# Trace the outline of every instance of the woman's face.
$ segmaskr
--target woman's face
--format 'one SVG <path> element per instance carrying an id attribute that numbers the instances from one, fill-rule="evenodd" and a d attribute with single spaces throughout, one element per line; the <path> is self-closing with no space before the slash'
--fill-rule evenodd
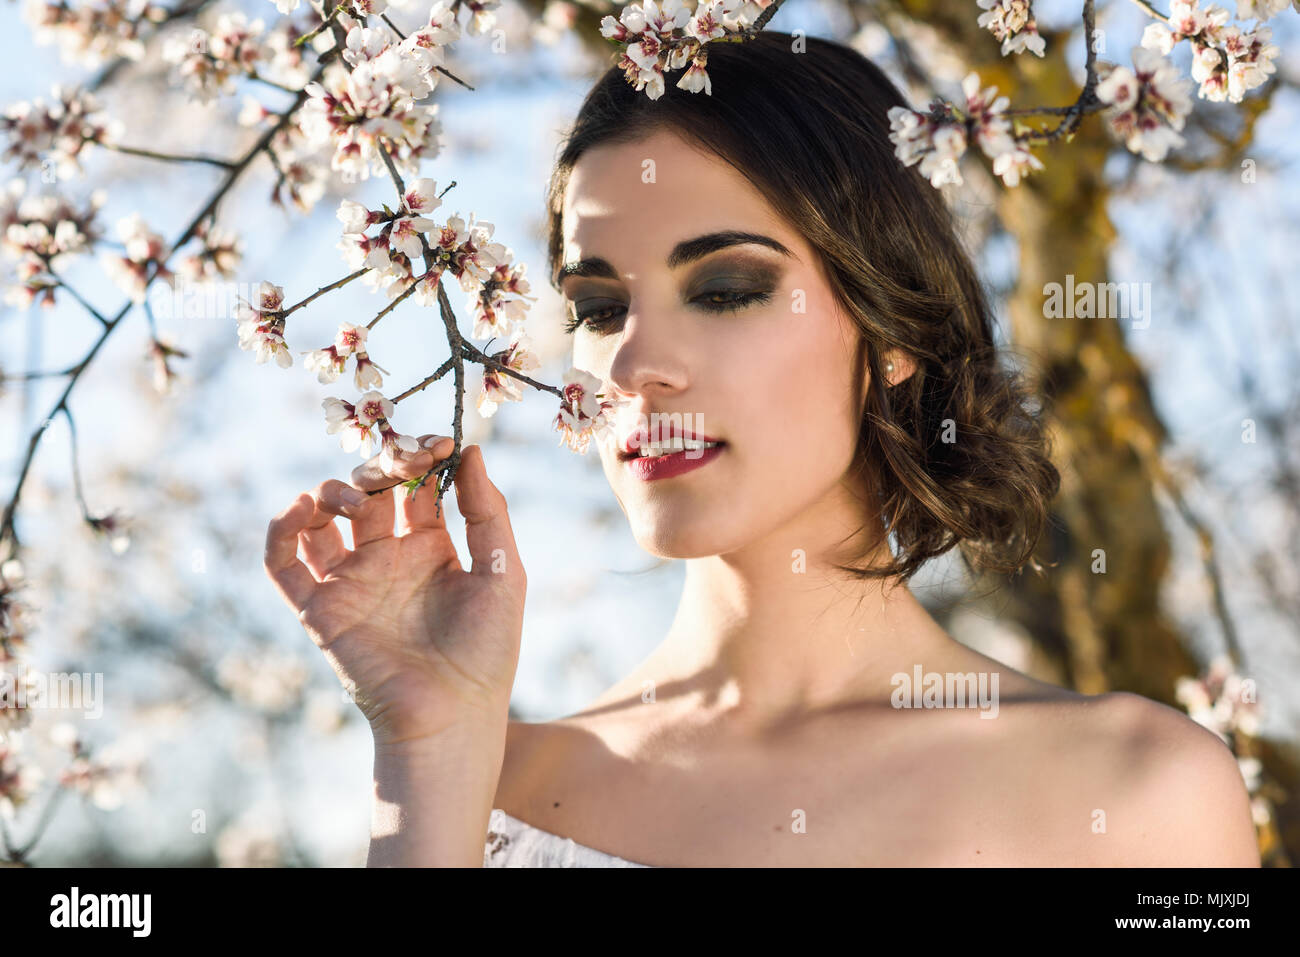
<path id="1" fill-rule="evenodd" d="M 630 143 L 601 146 L 584 153 L 572 172 L 563 205 L 564 255 L 560 273 L 568 320 L 583 320 L 574 332 L 573 364 L 602 379 L 620 405 L 609 440 L 597 444 L 605 473 L 641 547 L 660 557 L 688 558 L 729 552 L 798 520 L 792 547 L 817 548 L 817 529 L 845 535 L 862 522 L 861 507 L 840 485 L 852 460 L 865 393 L 853 399 L 851 378 L 857 331 L 838 307 L 809 247 L 742 175 L 721 159 L 700 151 L 672 132 L 658 132 Z M 691 451 L 680 457 L 697 468 L 648 480 L 618 454 L 638 427 L 669 433 L 672 424 L 684 432 L 723 441 L 720 451 L 708 456 Z M 737 234 L 749 234 L 749 242 L 728 241 Z"/>

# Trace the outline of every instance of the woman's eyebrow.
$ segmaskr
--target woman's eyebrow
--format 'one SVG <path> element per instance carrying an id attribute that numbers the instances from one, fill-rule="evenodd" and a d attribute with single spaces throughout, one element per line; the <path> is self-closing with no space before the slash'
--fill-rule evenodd
<path id="1" fill-rule="evenodd" d="M 667 266 L 672 269 L 688 264 L 719 250 L 737 245 L 754 244 L 765 246 L 774 250 L 785 256 L 793 258 L 794 254 L 784 245 L 773 238 L 760 234 L 741 231 L 728 230 L 711 233 L 680 242 L 673 248 L 666 260 Z M 619 273 L 608 261 L 600 257 L 591 257 L 565 264 L 558 269 L 553 279 L 553 285 L 557 286 L 568 276 L 617 279 Z"/>

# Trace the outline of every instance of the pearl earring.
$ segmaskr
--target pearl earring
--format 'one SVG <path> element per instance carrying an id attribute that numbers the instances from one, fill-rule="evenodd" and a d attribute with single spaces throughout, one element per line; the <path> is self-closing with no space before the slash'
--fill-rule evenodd
<path id="1" fill-rule="evenodd" d="M 887 361 L 885 365 L 885 370 L 886 374 L 892 374 L 894 370 L 894 363 L 891 361 Z"/>

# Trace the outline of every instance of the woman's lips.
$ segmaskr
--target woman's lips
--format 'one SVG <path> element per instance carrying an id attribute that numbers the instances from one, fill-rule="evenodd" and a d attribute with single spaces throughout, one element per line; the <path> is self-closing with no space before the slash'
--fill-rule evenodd
<path id="1" fill-rule="evenodd" d="M 688 449 L 659 456 L 639 456 L 623 459 L 626 465 L 635 477 L 647 481 L 672 477 L 700 468 L 717 458 L 727 446 L 724 442 L 712 447 L 701 449 Z"/>

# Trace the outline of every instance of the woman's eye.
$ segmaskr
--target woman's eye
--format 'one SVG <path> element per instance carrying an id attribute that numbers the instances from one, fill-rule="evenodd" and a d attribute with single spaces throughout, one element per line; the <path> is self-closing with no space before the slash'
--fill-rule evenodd
<path id="1" fill-rule="evenodd" d="M 693 301 L 706 310 L 712 312 L 734 311 L 754 303 L 766 304 L 771 301 L 773 294 L 763 291 L 725 290 L 713 290 L 699 295 Z M 625 307 L 619 304 L 610 304 L 578 313 L 566 321 L 565 328 L 566 333 L 572 333 L 582 326 L 594 329 L 598 329 L 612 322 L 619 312 L 625 312 Z"/>
<path id="2" fill-rule="evenodd" d="M 695 301 L 700 303 L 712 311 L 718 311 L 741 308 L 752 303 L 768 303 L 772 298 L 770 293 L 759 291 L 748 292 L 740 290 L 716 290 L 701 294 Z"/>
<path id="3" fill-rule="evenodd" d="M 577 313 L 575 317 L 567 320 L 565 326 L 566 333 L 572 333 L 581 326 L 585 325 L 595 328 L 604 325 L 611 320 L 607 313 L 623 310 L 623 306 L 616 304 L 611 304 Z"/>

